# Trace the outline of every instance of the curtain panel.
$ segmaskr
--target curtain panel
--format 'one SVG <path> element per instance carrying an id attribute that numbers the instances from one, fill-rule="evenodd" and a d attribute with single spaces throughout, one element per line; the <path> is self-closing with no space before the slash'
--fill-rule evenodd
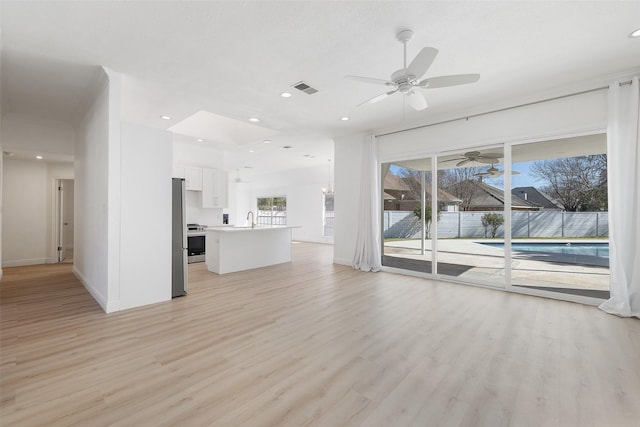
<path id="1" fill-rule="evenodd" d="M 377 139 L 373 136 L 368 136 L 363 143 L 359 210 L 358 217 L 356 247 L 352 264 L 352 268 L 364 271 L 381 271 L 380 238 L 380 205 L 378 193 L 380 178 L 378 163 L 378 150 Z"/>
<path id="2" fill-rule="evenodd" d="M 610 260 L 610 299 L 601 304 L 600 308 L 609 313 L 626 317 L 640 317 L 640 196 L 639 192 L 640 180 L 640 88 L 638 76 L 634 76 L 630 84 L 615 82 L 609 86 L 608 101 L 608 122 L 607 133 L 608 155 L 609 232 Z"/>

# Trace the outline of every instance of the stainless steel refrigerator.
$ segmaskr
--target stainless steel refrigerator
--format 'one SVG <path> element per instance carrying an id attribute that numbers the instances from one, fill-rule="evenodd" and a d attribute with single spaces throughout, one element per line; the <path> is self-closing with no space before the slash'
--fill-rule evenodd
<path id="1" fill-rule="evenodd" d="M 181 178 L 173 178 L 172 181 L 172 297 L 184 296 L 187 292 L 188 275 L 187 264 L 187 238 L 185 188 L 185 180 Z"/>

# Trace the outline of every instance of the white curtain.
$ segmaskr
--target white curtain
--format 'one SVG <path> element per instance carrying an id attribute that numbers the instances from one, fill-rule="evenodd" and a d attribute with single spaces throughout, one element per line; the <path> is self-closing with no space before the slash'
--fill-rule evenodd
<path id="1" fill-rule="evenodd" d="M 352 267 L 364 271 L 381 271 L 380 242 L 380 211 L 378 191 L 380 183 L 377 155 L 377 139 L 373 136 L 368 136 L 363 143 L 359 211 L 358 218 L 356 247 Z"/>
<path id="2" fill-rule="evenodd" d="M 608 313 L 626 317 L 640 317 L 640 171 L 640 88 L 638 76 L 632 79 L 631 84 L 615 82 L 610 85 L 608 100 L 608 187 L 609 207 L 610 284 L 611 298 L 599 306 Z"/>

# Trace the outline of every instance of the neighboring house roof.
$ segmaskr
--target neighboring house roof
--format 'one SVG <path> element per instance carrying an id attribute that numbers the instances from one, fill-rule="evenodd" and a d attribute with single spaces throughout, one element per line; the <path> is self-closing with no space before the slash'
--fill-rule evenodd
<path id="1" fill-rule="evenodd" d="M 437 191 L 438 195 L 438 202 L 445 202 L 449 204 L 458 204 L 462 203 L 462 200 L 439 188 L 438 189 Z M 427 198 L 431 198 L 431 188 L 432 187 L 428 186 L 425 190 Z"/>
<path id="2" fill-rule="evenodd" d="M 384 190 L 386 191 L 390 190 L 411 192 L 411 188 L 398 176 L 388 171 L 384 178 Z"/>
<path id="3" fill-rule="evenodd" d="M 469 210 L 493 210 L 491 209 L 502 210 L 504 207 L 504 191 L 483 182 L 467 180 L 456 184 L 457 186 L 470 185 L 474 187 L 473 195 L 467 208 Z M 512 195 L 511 200 L 512 209 L 517 210 L 539 210 L 540 206 L 529 201 L 526 201 L 516 196 Z"/>
<path id="4" fill-rule="evenodd" d="M 411 187 L 400 177 L 390 172 L 385 175 L 384 182 L 384 189 L 385 199 L 389 199 L 388 195 L 392 198 L 399 198 L 393 193 L 403 193 L 407 194 L 411 192 Z M 450 204 L 459 204 L 463 201 L 441 189 L 438 189 L 438 202 L 444 202 Z M 427 185 L 426 192 L 427 199 L 431 196 L 431 187 Z"/>
<path id="5" fill-rule="evenodd" d="M 534 187 L 530 186 L 525 187 L 516 187 L 511 190 L 512 195 L 524 200 L 534 203 L 539 206 L 545 209 L 562 209 L 562 207 L 556 203 L 548 196 Z"/>

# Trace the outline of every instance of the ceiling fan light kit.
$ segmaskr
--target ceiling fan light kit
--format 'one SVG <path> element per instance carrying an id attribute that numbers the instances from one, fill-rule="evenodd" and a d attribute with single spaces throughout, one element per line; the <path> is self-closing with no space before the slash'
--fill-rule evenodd
<path id="1" fill-rule="evenodd" d="M 372 104 L 399 92 L 405 96 L 410 106 L 417 111 L 425 110 L 428 105 L 424 95 L 414 88 L 424 89 L 439 88 L 472 83 L 479 80 L 480 74 L 468 74 L 441 76 L 419 80 L 425 75 L 438 53 L 437 49 L 430 47 L 424 47 L 407 67 L 407 44 L 414 35 L 412 30 L 407 29 L 399 32 L 396 36 L 403 45 L 403 68 L 392 73 L 390 80 L 350 75 L 344 77 L 353 80 L 373 84 L 384 85 L 393 89 L 363 102 L 357 106 Z"/>

